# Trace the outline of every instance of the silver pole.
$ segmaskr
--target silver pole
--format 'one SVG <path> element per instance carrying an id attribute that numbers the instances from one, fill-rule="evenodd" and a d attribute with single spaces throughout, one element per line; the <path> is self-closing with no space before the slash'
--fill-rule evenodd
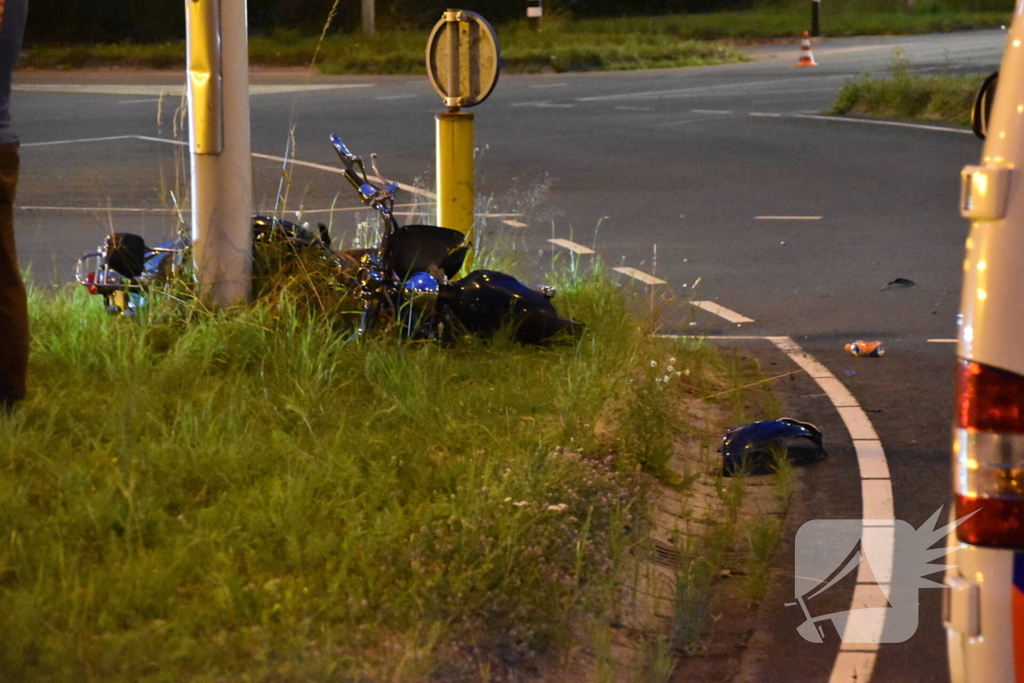
<path id="1" fill-rule="evenodd" d="M 192 202 L 192 234 L 196 277 L 204 300 L 221 307 L 247 301 L 251 295 L 252 251 L 252 179 L 248 81 L 248 64 L 246 0 L 185 0 L 187 16 L 187 62 Z"/>
<path id="2" fill-rule="evenodd" d="M 362 32 L 367 35 L 373 35 L 375 32 L 375 0 L 362 0 L 361 7 Z"/>

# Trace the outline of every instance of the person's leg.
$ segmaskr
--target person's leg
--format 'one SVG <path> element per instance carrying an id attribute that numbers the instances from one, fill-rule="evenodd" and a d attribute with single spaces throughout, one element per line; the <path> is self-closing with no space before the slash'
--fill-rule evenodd
<path id="1" fill-rule="evenodd" d="M 18 265 L 14 236 L 13 207 L 19 169 L 18 144 L 0 145 L 0 407 L 9 406 L 24 397 L 26 386 L 26 373 L 29 345 L 28 320 L 25 288 Z"/>

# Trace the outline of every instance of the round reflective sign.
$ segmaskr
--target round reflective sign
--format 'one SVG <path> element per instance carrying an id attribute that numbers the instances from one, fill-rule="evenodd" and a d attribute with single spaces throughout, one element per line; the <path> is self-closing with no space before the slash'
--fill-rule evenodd
<path id="1" fill-rule="evenodd" d="M 426 56 L 427 71 L 433 86 L 449 108 L 459 108 L 477 105 L 487 98 L 493 90 L 500 72 L 500 47 L 496 32 L 482 16 L 470 11 L 450 10 L 445 12 L 432 31 L 427 43 Z"/>

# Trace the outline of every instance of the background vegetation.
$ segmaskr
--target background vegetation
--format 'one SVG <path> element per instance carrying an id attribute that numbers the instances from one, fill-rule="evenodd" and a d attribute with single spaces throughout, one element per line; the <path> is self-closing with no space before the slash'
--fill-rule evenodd
<path id="1" fill-rule="evenodd" d="M 41 44 L 148 43 L 183 40 L 185 33 L 184 14 L 180 0 L 33 0 L 25 43 L 30 47 Z M 545 21 L 569 18 L 583 19 L 602 18 L 618 20 L 624 17 L 682 15 L 698 26 L 705 23 L 700 14 L 757 10 L 762 13 L 761 23 L 771 14 L 801 17 L 800 30 L 806 29 L 810 19 L 807 0 L 544 0 Z M 934 17 L 989 12 L 1008 16 L 1012 7 L 1002 0 L 830 0 L 823 8 L 823 24 L 828 35 L 837 35 L 835 22 L 845 15 L 870 13 L 886 15 L 881 32 L 899 32 L 914 21 L 905 17 Z M 295 30 L 311 36 L 321 32 L 335 0 L 248 0 L 250 33 L 267 36 L 282 30 Z M 433 25 L 451 3 L 434 0 L 376 0 L 377 25 L 382 29 L 426 29 Z M 495 25 L 524 20 L 526 0 L 471 0 L 458 7 L 479 12 Z M 340 0 L 330 30 L 347 34 L 360 27 L 360 0 Z M 731 35 L 726 27 L 697 38 L 717 38 Z M 792 37 L 792 25 L 785 36 Z"/>
<path id="2" fill-rule="evenodd" d="M 889 68 L 889 77 L 881 78 L 863 76 L 852 79 L 843 85 L 829 112 L 835 114 L 850 114 L 882 118 L 963 125 L 970 125 L 973 101 L 980 86 L 986 75 L 970 75 L 962 76 L 946 74 L 926 75 L 915 73 L 909 61 L 903 53 L 896 51 Z"/>
<path id="3" fill-rule="evenodd" d="M 762 9 L 742 12 L 628 17 L 611 19 L 571 19 L 565 14 L 545 17 L 541 32 L 530 31 L 524 20 L 511 21 L 498 27 L 505 73 L 518 72 L 607 70 L 691 66 L 740 61 L 744 55 L 729 43 L 780 40 L 794 41 L 809 24 L 809 11 L 803 5 L 798 9 Z M 317 66 L 324 73 L 425 73 L 424 50 L 427 29 L 382 30 L 388 25 L 379 23 L 381 30 L 373 36 L 339 30 L 329 31 L 317 50 L 320 31 L 277 27 L 268 35 L 254 34 L 249 41 L 250 60 L 253 65 L 296 66 L 309 65 L 313 55 L 318 53 Z M 126 42 L 90 44 L 34 43 L 22 58 L 21 67 L 68 68 L 115 65 L 160 68 L 181 68 L 185 60 L 184 40 L 145 44 Z M 947 31 L 1000 25 L 1009 21 L 1007 12 L 850 12 L 839 14 L 832 4 L 822 24 L 828 36 Z"/>

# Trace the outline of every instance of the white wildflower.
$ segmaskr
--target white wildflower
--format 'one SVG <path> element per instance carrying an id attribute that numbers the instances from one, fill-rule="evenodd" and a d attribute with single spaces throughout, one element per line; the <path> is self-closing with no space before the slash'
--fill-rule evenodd
<path id="1" fill-rule="evenodd" d="M 545 510 L 559 512 L 563 511 L 567 509 L 568 505 L 564 503 L 557 504 L 552 504 L 547 506 Z"/>

